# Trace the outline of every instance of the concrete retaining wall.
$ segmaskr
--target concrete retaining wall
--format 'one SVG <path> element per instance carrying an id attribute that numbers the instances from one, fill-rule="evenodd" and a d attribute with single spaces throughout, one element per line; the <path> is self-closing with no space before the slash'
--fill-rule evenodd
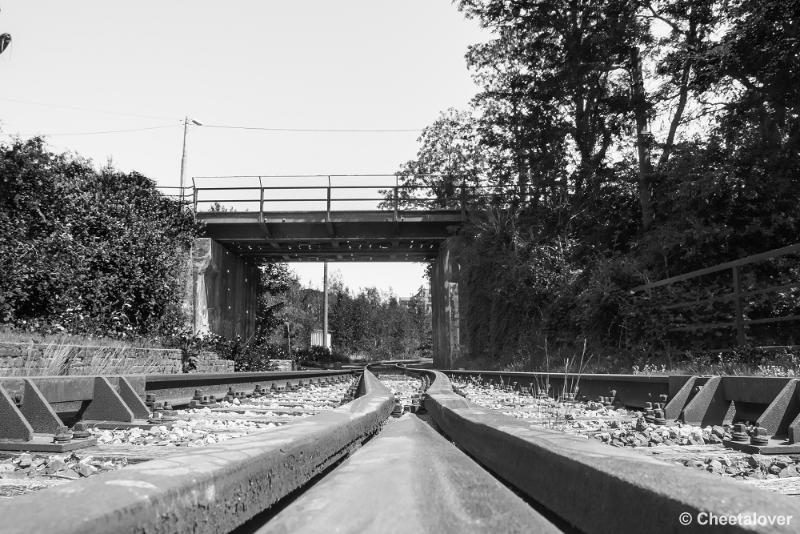
<path id="1" fill-rule="evenodd" d="M 16 343 L 0 343 L 0 376 L 80 375 L 147 374 L 175 374 L 182 373 L 182 354 L 180 350 L 172 349 L 71 345 Z M 229 360 L 221 360 L 214 353 L 204 352 L 198 356 L 195 373 L 233 373 L 234 362 Z"/>
<path id="2" fill-rule="evenodd" d="M 99 374 L 170 374 L 182 372 L 181 351 L 172 349 L 142 348 L 48 344 L 0 343 L 0 376 L 47 375 L 67 374 L 72 375 Z"/>
<path id="3" fill-rule="evenodd" d="M 216 354 L 209 352 L 201 352 L 198 356 L 196 362 L 196 369 L 191 372 L 204 373 L 234 373 L 234 362 L 231 360 L 225 360 L 218 358 Z"/>

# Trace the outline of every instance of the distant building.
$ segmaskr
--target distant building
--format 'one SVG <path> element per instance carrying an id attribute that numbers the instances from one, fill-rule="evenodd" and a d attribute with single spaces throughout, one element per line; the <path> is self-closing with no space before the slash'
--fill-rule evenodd
<path id="1" fill-rule="evenodd" d="M 330 349 L 331 347 L 331 333 L 329 330 L 327 337 L 327 343 L 323 344 L 323 329 L 316 329 L 311 332 L 310 341 L 310 346 L 324 346 Z"/>
<path id="2" fill-rule="evenodd" d="M 398 298 L 399 305 L 407 307 L 410 305 L 413 300 L 421 298 L 424 306 L 424 312 L 428 315 L 431 311 L 431 298 L 429 290 L 427 288 L 423 288 L 417 294 L 410 297 L 402 297 Z"/>

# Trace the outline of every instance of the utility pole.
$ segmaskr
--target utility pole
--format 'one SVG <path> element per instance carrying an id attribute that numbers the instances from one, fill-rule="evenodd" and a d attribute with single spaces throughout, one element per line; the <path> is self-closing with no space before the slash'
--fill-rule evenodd
<path id="1" fill-rule="evenodd" d="M 178 208 L 181 215 L 184 213 L 184 202 L 186 201 L 185 190 L 185 174 L 187 154 L 187 136 L 189 119 L 187 115 L 184 120 L 184 129 L 182 153 L 180 173 L 180 178 L 179 201 Z M 194 275 L 190 275 L 191 281 L 191 296 L 192 332 L 197 334 L 197 289 L 195 285 Z M 192 261 L 194 245 L 191 243 L 189 251 L 189 264 L 191 265 Z M 198 126 L 203 125 L 199 122 L 192 119 L 191 122 Z"/>
<path id="2" fill-rule="evenodd" d="M 187 115 L 184 120 L 183 145 L 180 172 L 180 190 L 179 188 L 182 203 L 185 199 L 185 175 L 187 155 L 187 145 L 188 125 L 190 121 Z M 191 118 L 191 124 L 198 126 L 202 126 L 201 123 Z"/>
<path id="3" fill-rule="evenodd" d="M 328 312 L 329 308 L 328 289 L 328 260 L 324 260 L 323 285 L 323 346 L 329 349 L 331 348 L 328 339 Z"/>
<path id="4" fill-rule="evenodd" d="M 284 322 L 285 332 L 287 340 L 287 348 L 289 359 L 294 360 L 292 355 L 291 340 L 291 324 L 287 321 Z"/>

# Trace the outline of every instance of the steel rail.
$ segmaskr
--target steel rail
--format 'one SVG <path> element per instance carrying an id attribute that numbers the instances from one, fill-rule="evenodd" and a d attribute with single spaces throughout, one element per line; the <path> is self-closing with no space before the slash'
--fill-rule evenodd
<path id="1" fill-rule="evenodd" d="M 277 372 L 200 373 L 154 375 L 129 375 L 125 377 L 138 395 L 143 398 L 149 393 L 156 395 L 158 401 L 168 401 L 175 406 L 187 405 L 194 396 L 195 390 L 200 390 L 205 394 L 222 398 L 231 386 L 236 390 L 249 389 L 248 393 L 258 385 L 268 388 L 273 384 L 287 386 L 296 385 L 302 382 L 352 374 L 353 370 L 348 369 L 334 370 L 320 370 Z M 94 399 L 95 376 L 32 376 L 34 377 L 0 377 L 0 385 L 11 395 L 22 395 L 25 388 L 24 380 L 28 378 L 38 387 L 45 399 L 58 414 L 73 414 L 79 412 L 88 402 Z M 118 376 L 108 376 L 109 381 L 114 385 L 118 384 Z"/>
<path id="2" fill-rule="evenodd" d="M 700 525 L 697 521 L 701 514 L 730 517 L 745 514 L 800 518 L 800 501 L 720 478 L 714 480 L 707 475 L 630 451 L 550 429 L 536 427 L 525 421 L 477 406 L 454 392 L 447 376 L 437 371 L 408 369 L 409 373 L 427 377 L 430 382 L 424 404 L 438 428 L 460 447 L 497 476 L 581 531 L 590 534 L 615 534 L 622 532 L 674 533 L 679 532 L 797 532 L 797 524 L 782 525 Z M 689 527 L 680 522 L 688 514 L 694 521 Z"/>
<path id="3" fill-rule="evenodd" d="M 796 532 L 796 523 L 789 526 L 679 525 L 679 514 L 729 516 L 745 513 L 800 518 L 800 504 L 796 500 L 697 472 L 622 449 L 551 430 L 474 405 L 456 393 L 444 372 L 403 366 L 417 364 L 412 361 L 398 361 L 365 367 L 360 384 L 361 397 L 345 406 L 269 432 L 230 440 L 218 445 L 191 450 L 0 503 L 4 532 L 215 532 L 230 531 L 324 471 L 379 429 L 395 403 L 390 393 L 371 372 L 384 367 L 426 378 L 429 385 L 423 402 L 437 428 L 501 480 L 566 523 L 587 534 L 627 532 Z M 540 384 L 545 377 L 552 384 L 579 379 L 583 388 L 618 388 L 617 396 L 635 398 L 645 392 L 669 391 L 670 400 L 690 401 L 687 390 L 704 386 L 686 408 L 707 402 L 736 401 L 738 411 L 754 404 L 769 405 L 764 413 L 777 414 L 774 399 L 794 395 L 798 380 L 756 377 L 708 377 L 445 371 L 453 376 L 479 376 L 519 386 Z M 146 391 L 179 391 L 195 387 L 224 387 L 227 383 L 248 384 L 266 378 L 291 380 L 323 370 L 305 372 L 198 375 L 152 375 L 142 378 Z M 356 517 L 373 517 L 373 510 L 355 509 Z"/>
<path id="4" fill-rule="evenodd" d="M 391 393 L 368 371 L 364 371 L 359 387 L 362 396 L 343 406 L 273 430 L 230 440 L 211 446 L 193 449 L 91 477 L 76 483 L 48 488 L 37 493 L 17 497 L 12 501 L 0 502 L 3 533 L 56 532 L 66 534 L 97 534 L 109 532 L 170 533 L 206 533 L 229 532 L 319 475 L 379 429 L 395 405 Z"/>

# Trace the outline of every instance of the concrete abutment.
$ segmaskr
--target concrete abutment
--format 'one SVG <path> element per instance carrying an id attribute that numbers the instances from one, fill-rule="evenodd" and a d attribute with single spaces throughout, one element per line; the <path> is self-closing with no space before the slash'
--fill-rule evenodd
<path id="1" fill-rule="evenodd" d="M 437 257 L 433 264 L 431 275 L 431 292 L 433 347 L 434 367 L 442 369 L 448 369 L 453 367 L 454 362 L 462 357 L 462 347 L 460 327 L 461 308 L 460 289 L 460 266 L 458 258 L 465 244 L 464 237 L 456 236 L 447 239 L 441 246 Z"/>
<path id="2" fill-rule="evenodd" d="M 255 323 L 258 294 L 259 269 L 211 238 L 199 238 L 194 241 L 192 249 L 192 287 L 188 296 L 194 333 L 211 333 L 234 339 L 238 336 L 244 340 L 255 334 Z"/>

